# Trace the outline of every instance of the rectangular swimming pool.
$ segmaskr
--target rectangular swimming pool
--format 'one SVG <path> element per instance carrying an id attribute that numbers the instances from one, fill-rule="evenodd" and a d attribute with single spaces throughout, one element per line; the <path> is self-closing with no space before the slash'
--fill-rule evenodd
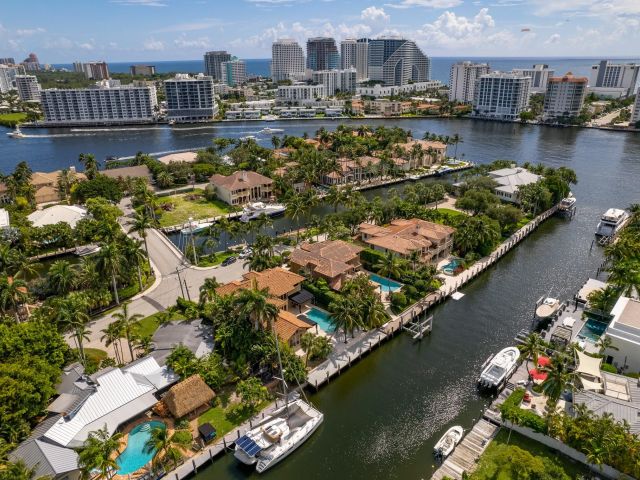
<path id="1" fill-rule="evenodd" d="M 403 284 L 395 281 L 388 278 L 382 277 L 374 273 L 370 273 L 369 276 L 370 280 L 380 285 L 382 292 L 394 292 L 402 288 Z"/>
<path id="2" fill-rule="evenodd" d="M 589 318 L 578 334 L 579 338 L 586 340 L 594 344 L 601 336 L 607 328 L 607 323 L 601 322 L 591 318 Z"/>
<path id="3" fill-rule="evenodd" d="M 304 314 L 308 319 L 317 323 L 320 328 L 326 332 L 330 333 L 334 331 L 334 328 L 331 322 L 331 317 L 329 313 L 319 309 L 315 307 L 311 307 L 308 311 L 304 312 Z"/>

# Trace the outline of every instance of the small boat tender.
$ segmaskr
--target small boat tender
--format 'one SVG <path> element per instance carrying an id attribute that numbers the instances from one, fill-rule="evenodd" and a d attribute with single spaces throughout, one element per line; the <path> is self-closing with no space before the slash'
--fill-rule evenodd
<path id="1" fill-rule="evenodd" d="M 434 455 L 439 458 L 443 459 L 450 455 L 461 440 L 463 436 L 464 431 L 461 426 L 453 426 L 441 437 L 434 447 Z"/>

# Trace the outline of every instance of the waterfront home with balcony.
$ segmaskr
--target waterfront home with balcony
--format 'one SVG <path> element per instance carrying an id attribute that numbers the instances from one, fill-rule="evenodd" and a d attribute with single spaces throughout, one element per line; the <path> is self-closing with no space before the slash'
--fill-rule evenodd
<path id="1" fill-rule="evenodd" d="M 230 205 L 241 205 L 252 202 L 270 200 L 273 194 L 273 180 L 265 176 L 252 171 L 246 171 L 240 170 L 228 176 L 217 174 L 210 177 L 210 184 L 215 187 L 216 197 Z"/>
<path id="2" fill-rule="evenodd" d="M 342 185 L 360 182 L 370 179 L 378 175 L 376 168 L 381 162 L 380 158 L 369 156 L 363 156 L 356 159 L 342 158 L 337 159 L 339 170 L 328 173 L 322 177 L 321 182 L 326 185 Z"/>
<path id="3" fill-rule="evenodd" d="M 331 289 L 340 290 L 346 279 L 360 270 L 361 266 L 359 254 L 364 248 L 341 240 L 328 240 L 317 243 L 302 243 L 299 248 L 292 251 L 288 261 L 292 271 L 313 278 L 324 278 Z"/>
<path id="4" fill-rule="evenodd" d="M 518 192 L 520 186 L 536 183 L 543 177 L 532 173 L 521 167 L 501 169 L 489 172 L 489 177 L 499 184 L 494 189 L 494 193 L 502 200 L 511 203 L 520 204 Z"/>
<path id="5" fill-rule="evenodd" d="M 404 258 L 408 258 L 414 251 L 418 251 L 422 262 L 429 263 L 436 263 L 450 255 L 453 243 L 454 228 L 414 218 L 412 219 L 396 219 L 386 226 L 381 226 L 363 222 L 359 227 L 359 233 L 361 240 L 375 250 L 383 252 L 392 252 Z"/>
<path id="6" fill-rule="evenodd" d="M 409 140 L 407 143 L 401 143 L 396 145 L 397 150 L 401 151 L 403 157 L 409 160 L 410 164 L 409 169 L 427 168 L 434 164 L 444 162 L 446 158 L 447 145 L 444 142 L 420 140 Z"/>
<path id="7" fill-rule="evenodd" d="M 34 197 L 36 205 L 53 202 L 59 202 L 61 199 L 61 193 L 58 188 L 58 181 L 62 172 L 61 170 L 50 172 L 33 172 L 29 181 L 34 190 Z M 0 181 L 0 203 L 11 203 L 11 197 L 9 194 L 7 185 Z M 72 166 L 68 169 L 70 174 L 74 177 L 75 181 L 83 181 L 87 178 L 84 173 L 76 172 L 76 168 Z"/>
<path id="8" fill-rule="evenodd" d="M 604 334 L 611 339 L 613 345 L 618 350 L 608 349 L 604 355 L 613 357 L 613 364 L 624 371 L 635 372 L 640 371 L 640 300 L 623 296 L 621 296 L 610 313 L 613 317 L 606 329 Z"/>

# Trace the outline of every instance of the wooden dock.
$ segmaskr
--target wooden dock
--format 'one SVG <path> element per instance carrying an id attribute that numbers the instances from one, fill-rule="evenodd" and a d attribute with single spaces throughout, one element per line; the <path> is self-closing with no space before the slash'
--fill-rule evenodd
<path id="1" fill-rule="evenodd" d="M 482 418 L 473 428 L 470 432 L 465 435 L 462 441 L 432 476 L 432 480 L 440 480 L 448 477 L 457 480 L 462 480 L 464 472 L 468 474 L 474 471 L 477 465 L 479 459 L 497 433 L 500 427 Z"/>

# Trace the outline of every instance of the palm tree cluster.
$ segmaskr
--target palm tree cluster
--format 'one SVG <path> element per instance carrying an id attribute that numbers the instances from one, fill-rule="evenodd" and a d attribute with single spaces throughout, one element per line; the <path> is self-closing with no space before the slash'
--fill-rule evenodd
<path id="1" fill-rule="evenodd" d="M 130 314 L 128 308 L 129 303 L 123 303 L 119 312 L 114 313 L 112 316 L 115 320 L 109 324 L 106 328 L 101 331 L 102 335 L 101 340 L 108 347 L 113 345 L 115 357 L 117 364 L 125 364 L 124 350 L 121 343 L 121 339 L 126 339 L 129 353 L 129 361 L 135 360 L 134 350 L 142 349 L 144 355 L 150 347 L 150 338 L 141 337 L 136 330 L 136 323 L 144 317 L 139 314 Z"/>
<path id="2" fill-rule="evenodd" d="M 617 294 L 635 298 L 640 298 L 640 205 L 635 204 L 630 207 L 631 215 L 630 220 L 615 242 L 606 247 L 605 251 L 608 261 L 608 282 Z M 616 295 L 610 291 L 606 293 L 607 297 L 612 297 Z M 613 298 L 609 298 L 609 302 L 604 306 L 608 307 L 613 302 Z"/>

